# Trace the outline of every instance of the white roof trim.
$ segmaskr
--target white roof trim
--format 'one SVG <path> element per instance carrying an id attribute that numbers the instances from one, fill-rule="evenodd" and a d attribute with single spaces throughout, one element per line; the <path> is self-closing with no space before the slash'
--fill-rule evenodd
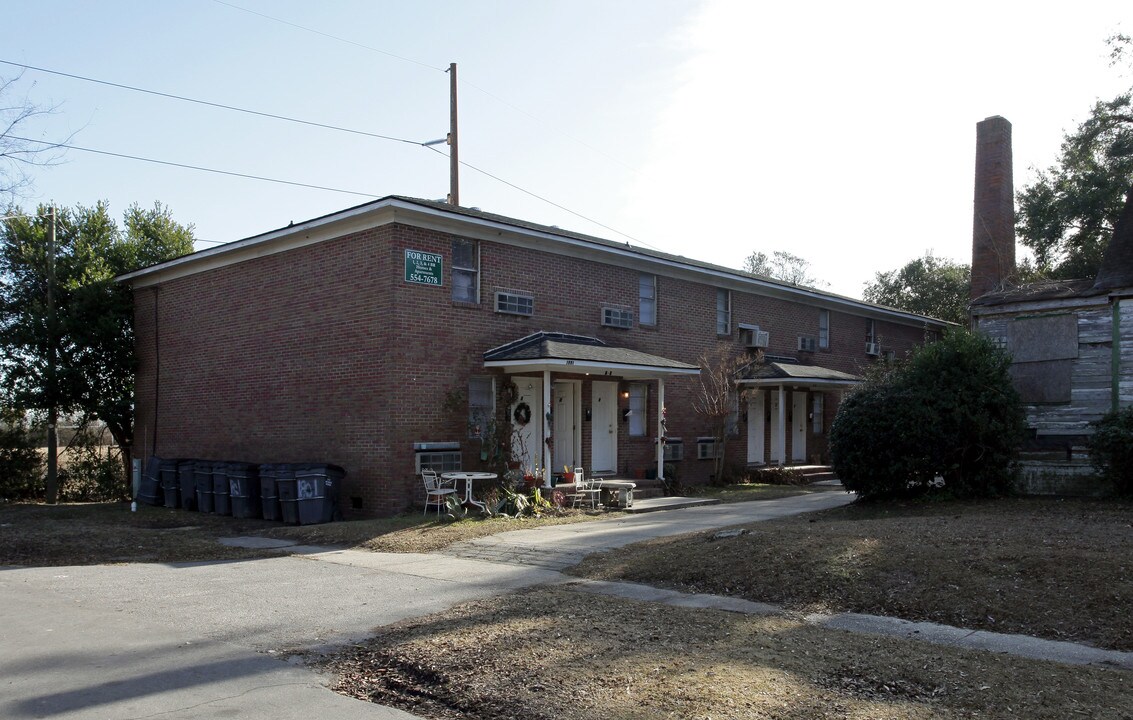
<path id="1" fill-rule="evenodd" d="M 742 274 L 739 270 L 704 267 L 679 260 L 653 256 L 627 244 L 623 247 L 600 238 L 588 240 L 510 224 L 497 220 L 466 215 L 393 197 L 383 199 L 196 253 L 120 276 L 119 281 L 132 283 L 134 287 L 145 287 L 212 269 L 321 242 L 350 233 L 403 220 L 416 226 L 513 245 L 531 245 L 534 239 L 536 249 L 611 263 L 610 257 L 618 259 L 614 263 L 656 273 L 688 278 L 728 288 L 788 299 L 805 298 L 809 304 L 834 309 L 851 308 L 854 314 L 884 318 L 905 324 L 947 326 L 951 323 L 808 288 L 784 284 Z"/>
<path id="2" fill-rule="evenodd" d="M 585 360 L 550 358 L 503 360 L 485 361 L 484 366 L 502 368 L 507 372 L 527 372 L 547 370 L 561 372 L 580 373 L 627 377 L 652 377 L 678 375 L 699 375 L 699 368 L 678 368 Z"/>
<path id="3" fill-rule="evenodd" d="M 749 379 L 737 380 L 735 384 L 753 387 L 777 387 L 781 386 L 800 387 L 839 387 L 848 388 L 860 384 L 861 380 L 810 379 L 806 378 L 763 378 L 759 379 Z"/>

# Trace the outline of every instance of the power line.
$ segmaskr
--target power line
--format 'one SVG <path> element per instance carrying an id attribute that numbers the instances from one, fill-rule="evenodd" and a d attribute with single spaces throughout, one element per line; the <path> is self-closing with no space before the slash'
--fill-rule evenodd
<path id="1" fill-rule="evenodd" d="M 192 103 L 279 120 L 375 138 L 421 146 L 421 142 L 407 139 L 347 128 L 229 105 L 167 93 L 89 77 L 14 62 L 0 59 L 1 63 L 30 70 L 142 93 Z"/>
<path id="2" fill-rule="evenodd" d="M 61 143 L 57 144 L 13 135 L 6 136 L 19 141 L 37 143 L 114 157 L 205 172 L 294 186 L 379 199 L 381 195 L 279 179 L 180 163 L 83 147 L 71 144 Z"/>
<path id="3" fill-rule="evenodd" d="M 377 48 L 291 22 L 230 3 L 223 0 L 214 0 L 216 3 L 298 29 L 313 33 L 331 39 L 375 52 L 429 69 L 445 72 L 446 68 L 435 67 L 426 63 L 408 58 Z"/>
<path id="4" fill-rule="evenodd" d="M 216 3 L 261 17 L 268 20 L 381 54 L 410 63 L 445 73 L 446 68 L 437 67 L 348 39 L 252 10 L 221 0 L 212 0 Z M 519 113 L 587 149 L 629 169 L 634 169 L 623 161 L 561 130 L 556 129 L 548 122 L 468 80 L 463 83 Z"/>
<path id="5" fill-rule="evenodd" d="M 444 156 L 429 143 L 390 136 L 321 123 L 163 92 L 0 59 L 0 63 L 29 70 L 196 104 L 315 127 L 425 147 Z M 269 182 L 375 198 L 382 197 L 378 195 L 216 169 L 88 148 L 64 143 L 51 143 L 8 135 L 14 139 L 108 156 Z M 659 249 L 634 237 L 563 206 L 480 168 L 459 160 L 461 165 L 593 224 L 653 249 Z M 351 44 L 359 44 L 328 34 L 295 25 L 299 28 Z M 359 46 L 410 62 L 415 61 L 367 46 Z M 218 0 L 213 1 L 258 15 L 262 14 Z M 512 108 L 534 119 L 538 119 L 512 104 Z M 289 25 L 293 23 L 262 15 L 266 18 Z M 483 92 L 506 104 L 510 104 L 478 87 Z"/>
<path id="6" fill-rule="evenodd" d="M 660 249 L 614 228 L 579 213 L 497 176 L 464 161 L 459 161 L 460 165 L 468 168 L 499 182 L 564 211 L 579 218 L 636 242 L 644 246 L 660 251 Z M 441 155 L 445 154 L 430 146 L 429 149 Z"/>

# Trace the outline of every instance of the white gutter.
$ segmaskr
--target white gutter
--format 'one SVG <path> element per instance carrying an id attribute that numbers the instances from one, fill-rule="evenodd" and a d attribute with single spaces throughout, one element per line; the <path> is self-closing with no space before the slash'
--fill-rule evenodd
<path id="1" fill-rule="evenodd" d="M 249 259 L 282 252 L 336 237 L 348 232 L 372 228 L 399 221 L 402 213 L 431 221 L 422 227 L 513 245 L 530 245 L 523 240 L 538 240 L 544 250 L 575 257 L 607 258 L 618 258 L 614 264 L 635 266 L 648 271 L 667 270 L 669 275 L 700 280 L 710 278 L 715 285 L 750 291 L 754 287 L 761 295 L 791 299 L 805 298 L 812 304 L 833 308 L 853 308 L 854 312 L 908 324 L 948 327 L 951 323 L 806 288 L 782 284 L 740 274 L 735 270 L 711 268 L 647 254 L 626 244 L 624 248 L 599 238 L 582 239 L 468 215 L 390 197 L 196 253 L 117 277 L 120 282 L 132 282 L 135 287 L 143 287 Z M 482 231 L 475 234 L 469 232 L 470 226 Z"/>

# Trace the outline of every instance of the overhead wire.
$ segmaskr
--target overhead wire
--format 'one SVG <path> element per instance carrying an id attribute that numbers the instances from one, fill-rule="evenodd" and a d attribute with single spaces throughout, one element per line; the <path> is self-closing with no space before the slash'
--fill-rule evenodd
<path id="1" fill-rule="evenodd" d="M 349 128 L 174 94 L 1 59 L 0 63 L 34 71 L 210 107 L 314 127 L 424 147 L 445 156 L 430 143 Z M 52 143 L 11 136 L 15 139 L 119 158 L 268 182 L 374 198 L 382 197 L 375 194 L 192 165 L 78 146 L 66 143 Z M 437 71 L 447 72 L 447 68 L 441 68 L 345 38 L 304 26 L 220 0 L 212 0 L 216 3 L 282 24 Z M 637 238 L 591 218 L 464 161 L 459 161 L 460 165 L 604 229 L 648 247 L 657 248 Z M 536 121 L 538 118 L 475 84 L 468 82 L 470 86 Z M 564 134 L 569 139 L 620 164 L 624 163 L 583 142 Z"/>
<path id="2" fill-rule="evenodd" d="M 25 142 L 37 143 L 76 150 L 84 152 L 144 162 L 224 175 L 312 189 L 327 191 L 371 198 L 379 198 L 383 196 L 376 194 L 299 182 L 261 176 L 162 160 L 127 154 L 89 148 L 67 143 L 51 143 L 44 141 L 12 135 L 6 137 Z"/>
<path id="3" fill-rule="evenodd" d="M 0 59 L 0 63 L 38 72 L 60 76 L 83 81 L 186 102 L 263 117 L 380 139 L 416 145 L 423 144 L 418 141 L 301 119 L 204 100 L 119 83 Z"/>

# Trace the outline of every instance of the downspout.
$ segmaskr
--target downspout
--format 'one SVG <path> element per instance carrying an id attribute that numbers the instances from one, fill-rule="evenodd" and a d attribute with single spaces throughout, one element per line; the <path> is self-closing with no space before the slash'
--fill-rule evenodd
<path id="1" fill-rule="evenodd" d="M 658 377 L 658 397 L 656 461 L 657 465 L 656 478 L 661 481 L 665 480 L 664 473 L 664 454 L 666 442 L 666 421 L 665 398 L 665 383 L 663 377 Z"/>
<path id="2" fill-rule="evenodd" d="M 154 386 L 152 442 L 151 448 L 153 457 L 157 455 L 157 433 L 159 409 L 160 368 L 159 310 L 159 289 L 156 285 L 153 289 L 154 351 L 155 362 L 154 379 Z"/>
<path id="3" fill-rule="evenodd" d="M 548 369 L 543 372 L 543 409 L 544 413 L 542 450 L 543 464 L 543 488 L 547 490 L 551 489 L 552 461 L 551 440 L 553 436 L 553 415 L 551 402 L 552 400 L 551 373 Z"/>
<path id="4" fill-rule="evenodd" d="M 1111 334 L 1112 339 L 1111 348 L 1111 411 L 1115 413 L 1119 410 L 1120 400 L 1121 347 L 1121 317 L 1120 306 L 1121 300 L 1118 296 L 1112 299 Z"/>

